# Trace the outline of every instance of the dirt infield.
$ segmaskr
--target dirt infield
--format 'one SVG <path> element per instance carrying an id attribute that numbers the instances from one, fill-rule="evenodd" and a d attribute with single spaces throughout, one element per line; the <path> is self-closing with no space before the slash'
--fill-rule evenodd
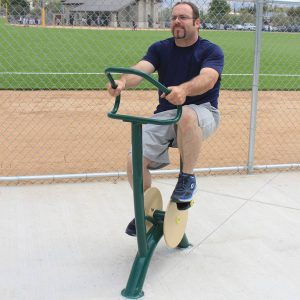
<path id="1" fill-rule="evenodd" d="M 0 176 L 9 176 L 78 173 L 107 172 L 125 171 L 124 161 L 130 144 L 130 124 L 108 118 L 106 114 L 111 110 L 114 100 L 102 91 L 0 91 Z M 255 164 L 267 164 L 300 163 L 300 103 L 299 92 L 271 92 L 259 92 L 256 131 L 255 156 Z M 222 116 L 222 122 L 219 130 L 214 136 L 204 143 L 197 167 L 245 166 L 247 163 L 251 105 L 251 92 L 222 91 L 220 98 L 220 108 Z M 155 91 L 125 91 L 122 96 L 120 112 L 139 115 L 150 115 L 155 108 L 157 96 Z M 169 168 L 178 168 L 178 155 L 176 149 L 171 149 L 171 164 Z"/>

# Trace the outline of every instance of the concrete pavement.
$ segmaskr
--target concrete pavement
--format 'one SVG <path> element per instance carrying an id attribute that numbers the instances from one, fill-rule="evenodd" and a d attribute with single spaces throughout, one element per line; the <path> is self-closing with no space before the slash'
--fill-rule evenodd
<path id="1" fill-rule="evenodd" d="M 300 172 L 276 172 L 264 174 L 198 177 L 197 181 L 199 189 L 195 204 L 189 212 L 189 219 L 186 233 L 193 246 L 187 249 L 181 250 L 167 248 L 162 238 L 153 255 L 144 285 L 145 299 L 166 300 L 193 299 L 216 300 L 280 300 L 300 300 Z M 125 235 L 124 229 L 133 216 L 133 203 L 131 191 L 126 181 L 113 182 L 98 182 L 88 183 L 14 186 L 0 186 L 0 300 L 101 300 L 120 299 L 120 292 L 125 286 L 137 250 L 136 239 Z M 153 185 L 161 189 L 165 208 L 176 181 L 175 179 L 155 179 Z"/>

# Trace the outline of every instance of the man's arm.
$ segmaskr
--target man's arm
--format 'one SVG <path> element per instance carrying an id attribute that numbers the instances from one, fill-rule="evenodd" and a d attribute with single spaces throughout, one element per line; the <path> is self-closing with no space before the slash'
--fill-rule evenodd
<path id="1" fill-rule="evenodd" d="M 172 92 L 168 95 L 162 94 L 161 97 L 163 97 L 171 103 L 175 105 L 180 105 L 184 104 L 187 96 L 193 96 L 203 94 L 213 88 L 217 81 L 219 77 L 219 73 L 215 70 L 211 68 L 202 68 L 198 76 L 195 77 L 189 81 L 179 85 L 175 86 L 168 87 Z"/>
<path id="2" fill-rule="evenodd" d="M 137 85 L 144 79 L 140 76 L 139 76 L 131 74 L 123 74 L 119 80 L 115 80 L 116 84 L 117 84 L 117 88 L 115 89 L 112 88 L 110 83 L 107 84 L 107 88 L 110 95 L 112 96 L 116 96 L 120 95 L 121 91 L 126 89 L 126 88 L 138 86 Z M 145 60 L 142 60 L 130 68 L 132 68 L 141 71 L 148 74 L 153 73 L 155 70 L 154 66 L 149 62 Z"/>

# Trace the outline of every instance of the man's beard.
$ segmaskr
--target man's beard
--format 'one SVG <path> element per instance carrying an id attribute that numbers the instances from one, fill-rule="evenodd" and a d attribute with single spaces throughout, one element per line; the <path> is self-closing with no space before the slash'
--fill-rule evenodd
<path id="1" fill-rule="evenodd" d="M 185 28 L 184 28 L 177 26 L 172 29 L 172 33 L 175 39 L 184 39 L 186 36 L 186 32 Z"/>

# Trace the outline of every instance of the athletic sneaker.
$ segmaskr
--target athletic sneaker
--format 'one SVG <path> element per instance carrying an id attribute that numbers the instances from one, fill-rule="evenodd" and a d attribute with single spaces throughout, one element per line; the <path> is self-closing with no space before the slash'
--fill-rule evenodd
<path id="1" fill-rule="evenodd" d="M 171 200 L 175 202 L 189 202 L 192 200 L 193 196 L 196 191 L 196 179 L 194 175 L 192 175 L 184 173 L 180 173 L 178 179 L 178 181 L 174 190 L 171 197 Z"/>
<path id="2" fill-rule="evenodd" d="M 128 225 L 125 231 L 125 233 L 131 236 L 136 236 L 136 230 L 135 219 L 133 219 Z"/>

